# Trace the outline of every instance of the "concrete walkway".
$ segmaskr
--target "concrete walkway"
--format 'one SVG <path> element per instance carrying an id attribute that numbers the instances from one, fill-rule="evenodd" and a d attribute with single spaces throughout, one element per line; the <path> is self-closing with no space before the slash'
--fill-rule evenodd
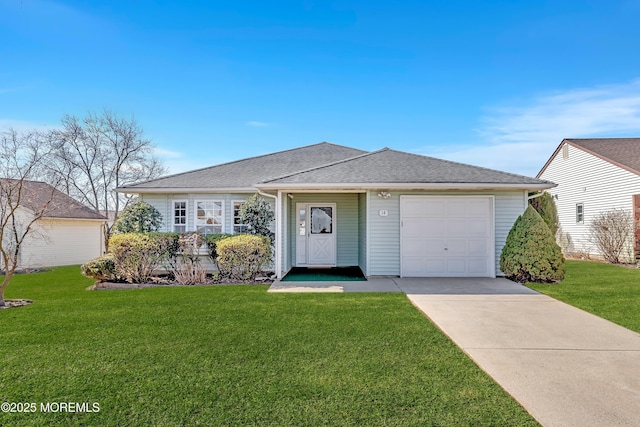
<path id="1" fill-rule="evenodd" d="M 275 282 L 269 292 L 405 292 L 413 304 L 427 316 L 467 354 L 544 426 L 640 426 L 640 334 L 636 333 L 505 279 L 390 279 L 372 279 L 366 282 Z"/>

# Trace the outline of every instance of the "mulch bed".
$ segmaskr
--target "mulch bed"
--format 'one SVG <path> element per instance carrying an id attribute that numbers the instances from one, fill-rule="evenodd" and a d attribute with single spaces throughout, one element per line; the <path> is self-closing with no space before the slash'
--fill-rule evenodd
<path id="1" fill-rule="evenodd" d="M 259 285 L 270 284 L 273 282 L 273 278 L 264 277 L 260 277 L 255 281 L 251 282 L 226 280 L 195 285 L 181 285 L 175 282 L 167 281 L 161 281 L 150 283 L 133 284 L 129 283 L 111 282 L 99 282 L 87 288 L 87 290 L 115 290 L 138 289 L 157 287 L 178 287 L 201 286 L 221 286 L 236 285 L 240 284 L 245 285 Z"/>
<path id="2" fill-rule="evenodd" d="M 6 299 L 5 302 L 5 306 L 0 306 L 0 309 L 5 309 L 19 307 L 25 306 L 33 303 L 33 301 L 32 300 L 24 299 Z"/>

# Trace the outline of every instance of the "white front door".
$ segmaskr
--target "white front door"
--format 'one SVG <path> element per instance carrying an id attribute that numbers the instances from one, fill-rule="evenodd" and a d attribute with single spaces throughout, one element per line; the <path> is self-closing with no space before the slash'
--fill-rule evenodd
<path id="1" fill-rule="evenodd" d="M 296 247 L 296 266 L 336 266 L 336 226 L 335 222 L 336 214 L 336 208 L 335 204 L 312 204 L 296 203 L 297 216 Z"/>

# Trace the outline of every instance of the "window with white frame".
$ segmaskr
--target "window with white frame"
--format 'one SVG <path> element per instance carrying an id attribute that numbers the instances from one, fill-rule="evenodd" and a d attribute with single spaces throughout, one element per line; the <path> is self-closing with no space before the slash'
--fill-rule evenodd
<path id="1" fill-rule="evenodd" d="M 211 234 L 217 234 L 222 233 L 223 227 L 223 201 L 196 201 L 195 204 L 196 209 L 195 216 L 195 223 L 196 231 L 204 235 Z"/>
<path id="2" fill-rule="evenodd" d="M 576 206 L 576 223 L 584 223 L 584 204 L 582 203 L 577 203 Z"/>
<path id="3" fill-rule="evenodd" d="M 187 220 L 187 201 L 183 200 L 173 200 L 173 210 L 172 231 L 181 233 L 186 232 Z"/>
<path id="4" fill-rule="evenodd" d="M 243 223 L 242 219 L 240 216 L 240 207 L 243 202 L 241 201 L 233 201 L 233 233 L 236 234 L 247 233 L 247 225 Z"/>

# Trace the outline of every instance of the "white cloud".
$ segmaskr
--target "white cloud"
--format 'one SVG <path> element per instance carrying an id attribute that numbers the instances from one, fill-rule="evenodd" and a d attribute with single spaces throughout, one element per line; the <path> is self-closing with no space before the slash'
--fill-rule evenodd
<path id="1" fill-rule="evenodd" d="M 256 127 L 263 127 L 270 126 L 270 123 L 259 121 L 248 121 L 245 123 L 247 126 Z"/>
<path id="2" fill-rule="evenodd" d="M 481 126 L 477 131 L 484 143 L 483 145 L 463 146 L 432 150 L 432 154 L 449 159 L 498 169 L 533 176 L 539 171 L 561 141 L 565 138 L 640 136 L 640 78 L 625 84 L 610 85 L 555 92 L 536 97 L 521 105 L 507 105 L 488 109 L 488 114 L 481 119 Z"/>
<path id="3" fill-rule="evenodd" d="M 185 156 L 184 155 L 184 154 L 180 152 L 156 146 L 156 147 L 153 148 L 153 153 L 157 156 L 164 159 L 179 159 Z"/>
<path id="4" fill-rule="evenodd" d="M 0 118 L 0 131 L 5 131 L 11 129 L 13 129 L 19 132 L 38 131 L 45 131 L 56 128 L 60 128 L 58 124 L 52 125 L 53 124 L 40 123 L 18 120 L 12 119 Z"/>

